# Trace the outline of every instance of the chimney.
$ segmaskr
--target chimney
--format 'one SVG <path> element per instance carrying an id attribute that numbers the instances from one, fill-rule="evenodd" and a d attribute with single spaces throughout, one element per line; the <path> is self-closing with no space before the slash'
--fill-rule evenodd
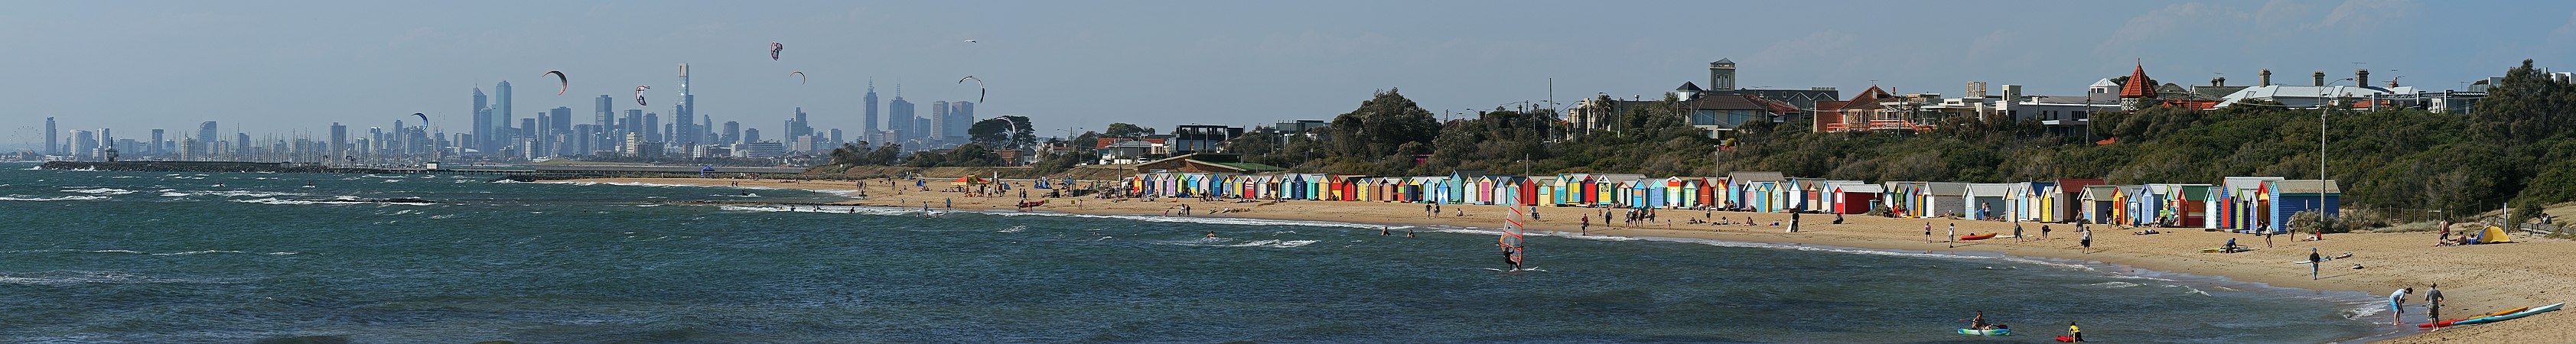
<path id="1" fill-rule="evenodd" d="M 2313 72 L 2314 86 L 2318 86 L 2320 87 L 2325 86 L 2325 74 L 2321 70 Z"/>
<path id="2" fill-rule="evenodd" d="M 2260 76 L 2258 86 L 2268 86 L 2272 85 L 2271 78 L 2272 72 L 2267 69 L 2261 69 L 2259 73 Z"/>
<path id="3" fill-rule="evenodd" d="M 2367 87 L 2369 85 L 2369 72 L 2365 69 L 2356 69 L 2356 85 Z"/>
<path id="4" fill-rule="evenodd" d="M 2211 80 L 2211 87 L 2223 87 L 2226 79 L 2223 77 L 2216 77 Z"/>

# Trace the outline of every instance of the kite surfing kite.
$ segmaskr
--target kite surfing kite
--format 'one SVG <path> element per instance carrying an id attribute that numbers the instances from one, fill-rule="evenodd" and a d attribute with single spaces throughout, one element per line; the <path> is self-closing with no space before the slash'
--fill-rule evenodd
<path id="1" fill-rule="evenodd" d="M 779 59 L 780 53 L 783 49 L 783 45 L 778 42 L 772 42 L 770 46 L 770 54 L 773 60 L 774 61 Z"/>
<path id="2" fill-rule="evenodd" d="M 414 115 L 420 118 L 422 122 L 422 126 L 425 127 L 429 126 L 429 120 L 424 113 L 415 113 Z"/>
<path id="3" fill-rule="evenodd" d="M 800 84 L 804 84 L 806 81 L 806 76 L 804 72 L 798 71 L 791 71 L 791 75 L 798 76 L 800 80 Z"/>
<path id="4" fill-rule="evenodd" d="M 978 83 L 979 91 L 979 95 L 977 103 L 983 103 L 986 93 L 984 82 L 978 78 L 970 75 L 960 79 L 957 83 L 961 84 L 968 80 L 973 80 Z"/>
<path id="5" fill-rule="evenodd" d="M 550 71 L 540 75 L 542 76 L 548 75 L 552 75 L 558 78 L 563 87 L 559 90 L 558 95 L 561 95 L 568 91 L 568 77 L 563 73 L 559 71 Z"/>
<path id="6" fill-rule="evenodd" d="M 978 41 L 973 39 L 967 39 L 969 40 L 964 40 L 965 43 L 978 43 Z"/>
<path id="7" fill-rule="evenodd" d="M 646 106 L 646 100 L 644 97 L 645 90 L 649 89 L 649 86 L 640 85 L 636 87 L 635 99 L 639 106 Z"/>

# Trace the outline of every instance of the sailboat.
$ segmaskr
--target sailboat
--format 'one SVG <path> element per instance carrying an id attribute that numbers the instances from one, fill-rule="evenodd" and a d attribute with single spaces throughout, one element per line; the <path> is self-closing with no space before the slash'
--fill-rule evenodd
<path id="1" fill-rule="evenodd" d="M 1498 240 L 1498 246 L 1506 255 L 1506 261 L 1514 268 L 1510 269 L 1487 269 L 1494 271 L 1510 272 L 1531 271 L 1546 271 L 1528 267 L 1525 240 L 1525 234 L 1523 230 L 1526 226 L 1517 219 L 1527 216 L 1515 208 L 1507 206 L 1503 208 L 1509 211 L 1509 215 L 1504 218 L 1506 225 Z"/>

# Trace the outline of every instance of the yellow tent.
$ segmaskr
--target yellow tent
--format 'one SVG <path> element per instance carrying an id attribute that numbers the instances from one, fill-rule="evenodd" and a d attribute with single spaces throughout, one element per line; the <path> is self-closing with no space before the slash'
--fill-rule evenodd
<path id="1" fill-rule="evenodd" d="M 2512 240 L 2509 235 L 2503 228 L 2496 226 L 2489 226 L 2480 232 L 2475 236 L 2474 243 L 2478 244 L 2499 243 L 2510 243 Z"/>

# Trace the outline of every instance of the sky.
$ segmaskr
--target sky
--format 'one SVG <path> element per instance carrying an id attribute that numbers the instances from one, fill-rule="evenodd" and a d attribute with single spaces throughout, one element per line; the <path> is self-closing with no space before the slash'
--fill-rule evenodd
<path id="1" fill-rule="evenodd" d="M 224 133 L 315 135 L 337 121 L 362 131 L 422 112 L 447 133 L 470 132 L 470 91 L 511 81 L 518 118 L 563 105 L 587 124 L 596 95 L 611 95 L 619 111 L 634 108 L 633 86 L 653 85 L 646 111 L 669 115 L 678 95 L 677 64 L 690 64 L 699 114 L 772 132 L 800 106 L 818 127 L 858 131 L 870 81 L 885 101 L 900 95 L 916 104 L 976 99 L 976 86 L 954 82 L 969 74 L 987 82 L 990 95 L 977 109 L 979 116 L 1022 115 L 1048 136 L 1124 122 L 1165 129 L 1180 124 L 1262 125 L 1296 119 L 1330 120 L 1382 90 L 1396 90 L 1433 112 L 1464 113 L 1522 102 L 1569 104 L 1586 96 L 1657 97 L 1686 81 L 1707 85 L 1707 63 L 1724 58 L 1739 63 L 1739 86 L 1761 88 L 1836 87 L 1847 95 L 1874 85 L 1905 93 L 1960 94 L 1968 81 L 2024 85 L 2029 95 L 2078 94 L 2096 79 L 2126 75 L 2136 63 L 2159 81 L 2197 85 L 2223 75 L 2231 85 L 2253 84 L 2257 69 L 2272 69 L 2279 84 L 2305 84 L 2314 70 L 2342 79 L 2365 67 L 2374 80 L 2443 90 L 2500 73 L 2524 59 L 2566 71 L 2576 66 L 2576 1 L 1777 1 L 1327 1 L 758 1 L 744 2 L 662 1 L 24 1 L 0 5 L 0 128 L 12 128 L 0 147 L 36 147 L 45 117 L 57 117 L 62 131 L 111 127 L 128 139 L 158 127 L 183 136 L 201 121 L 219 121 Z M 556 96 L 557 82 L 539 75 L 551 69 L 570 75 L 569 92 Z M 772 41 L 785 45 L 780 60 L 767 58 Z"/>

